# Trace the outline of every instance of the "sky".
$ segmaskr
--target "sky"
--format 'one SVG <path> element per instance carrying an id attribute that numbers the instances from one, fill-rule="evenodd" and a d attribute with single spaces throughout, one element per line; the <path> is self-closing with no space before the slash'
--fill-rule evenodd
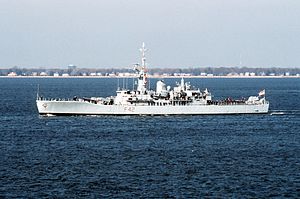
<path id="1" fill-rule="evenodd" d="M 130 67 L 134 63 L 140 62 L 140 54 L 138 50 L 144 41 L 147 49 L 147 61 L 149 67 L 179 67 L 183 68 L 192 67 L 238 66 L 255 67 L 300 67 L 300 0 L 294 0 L 0 0 L 0 68 L 7 68 L 16 66 L 32 68 L 39 67 L 51 68 L 56 67 L 64 68 L 71 64 L 81 67 L 97 68 L 122 67 Z"/>

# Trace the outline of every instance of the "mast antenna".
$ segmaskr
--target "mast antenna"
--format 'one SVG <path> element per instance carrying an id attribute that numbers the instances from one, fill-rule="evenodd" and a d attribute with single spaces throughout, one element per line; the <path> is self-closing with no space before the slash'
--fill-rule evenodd
<path id="1" fill-rule="evenodd" d="M 146 61 L 145 52 L 148 50 L 145 48 L 145 44 L 143 41 L 142 45 L 142 49 L 141 47 L 140 50 L 142 53 L 142 67 L 145 68 L 146 66 Z"/>

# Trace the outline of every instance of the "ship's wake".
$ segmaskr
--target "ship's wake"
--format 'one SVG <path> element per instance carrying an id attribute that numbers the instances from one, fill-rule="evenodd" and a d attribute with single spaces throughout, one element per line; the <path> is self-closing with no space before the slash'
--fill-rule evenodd
<path id="1" fill-rule="evenodd" d="M 270 115 L 300 115 L 300 110 L 270 110 Z"/>

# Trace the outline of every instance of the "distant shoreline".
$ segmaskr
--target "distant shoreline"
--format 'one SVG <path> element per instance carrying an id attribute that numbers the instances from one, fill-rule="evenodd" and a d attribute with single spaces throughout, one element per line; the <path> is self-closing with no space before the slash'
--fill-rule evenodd
<path id="1" fill-rule="evenodd" d="M 267 78 L 274 79 L 293 78 L 300 78 L 300 76 L 162 76 L 164 75 L 156 76 L 148 75 L 148 78 L 166 78 L 164 79 L 171 78 L 186 78 L 186 79 L 190 78 L 194 78 L 213 79 L 223 78 L 230 79 L 246 79 Z M 0 78 L 48 78 L 61 79 L 84 78 L 89 78 L 87 79 L 96 78 L 94 79 L 101 78 L 101 79 L 105 78 L 109 79 L 114 78 L 136 78 L 136 76 L 131 76 L 125 77 L 127 76 L 122 77 L 116 76 L 60 76 L 56 77 L 52 76 L 0 76 Z"/>

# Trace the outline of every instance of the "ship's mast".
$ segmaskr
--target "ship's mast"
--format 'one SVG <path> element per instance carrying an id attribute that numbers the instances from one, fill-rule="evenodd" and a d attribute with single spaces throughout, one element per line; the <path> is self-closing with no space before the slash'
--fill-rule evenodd
<path id="1" fill-rule="evenodd" d="M 145 69 L 146 67 L 146 61 L 145 52 L 148 50 L 145 48 L 145 44 L 143 41 L 142 46 L 143 47 L 139 50 L 142 52 L 142 68 Z"/>
<path id="2" fill-rule="evenodd" d="M 147 83 L 147 78 L 146 65 L 146 61 L 145 52 L 148 50 L 145 48 L 145 44 L 143 41 L 142 48 L 140 50 L 142 54 L 142 60 L 141 66 L 136 66 L 135 68 L 139 73 L 138 82 L 137 91 L 138 91 L 144 94 L 145 93 L 147 89 L 146 87 Z"/>

